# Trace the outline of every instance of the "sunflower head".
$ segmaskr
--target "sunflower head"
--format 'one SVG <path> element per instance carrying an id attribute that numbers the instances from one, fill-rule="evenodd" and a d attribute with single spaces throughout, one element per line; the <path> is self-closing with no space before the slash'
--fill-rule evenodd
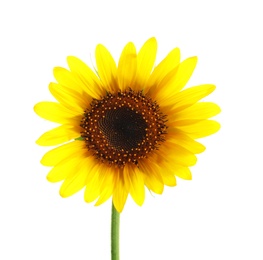
<path id="1" fill-rule="evenodd" d="M 178 48 L 173 49 L 158 65 L 154 66 L 157 49 L 157 43 L 155 38 L 150 38 L 137 53 L 134 44 L 130 42 L 124 47 L 117 66 L 108 50 L 100 43 L 96 48 L 96 57 L 97 73 L 76 57 L 67 57 L 69 69 L 58 67 L 54 69 L 54 76 L 57 82 L 49 85 L 50 92 L 56 98 L 57 102 L 41 102 L 35 105 L 34 109 L 37 114 L 43 118 L 60 124 L 59 126 L 43 134 L 36 142 L 40 145 L 47 146 L 60 145 L 44 155 L 41 161 L 43 165 L 52 167 L 47 176 L 48 180 L 52 182 L 64 181 L 59 191 L 62 197 L 67 197 L 85 188 L 84 198 L 87 203 L 96 200 L 95 205 L 99 205 L 112 197 L 115 208 L 121 213 L 129 193 L 138 205 L 142 205 L 145 197 L 145 186 L 150 190 L 158 194 L 163 192 L 164 186 L 176 186 L 176 176 L 187 180 L 191 179 L 191 173 L 189 167 L 196 163 L 196 154 L 203 152 L 206 148 L 200 143 L 195 140 L 215 133 L 219 128 L 219 124 L 215 121 L 208 119 L 219 113 L 220 109 L 215 103 L 199 101 L 215 90 L 215 86 L 210 84 L 196 86 L 182 90 L 191 76 L 197 63 L 197 57 L 192 57 L 180 62 L 180 52 Z"/>

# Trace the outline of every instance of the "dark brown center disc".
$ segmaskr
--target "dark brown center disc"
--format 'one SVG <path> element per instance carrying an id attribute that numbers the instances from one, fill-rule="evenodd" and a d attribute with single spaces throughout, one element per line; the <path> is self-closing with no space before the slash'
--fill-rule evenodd
<path id="1" fill-rule="evenodd" d="M 137 164 L 140 159 L 148 156 L 150 152 L 158 148 L 160 142 L 164 141 L 164 136 L 167 128 L 165 124 L 165 116 L 161 113 L 158 105 L 149 98 L 145 96 L 140 92 L 129 91 L 119 92 L 115 94 L 108 94 L 103 98 L 99 100 L 94 99 L 90 105 L 90 109 L 86 109 L 81 125 L 84 131 L 80 134 L 85 140 L 87 148 L 101 161 L 112 165 L 123 166 L 127 163 L 132 163 Z"/>

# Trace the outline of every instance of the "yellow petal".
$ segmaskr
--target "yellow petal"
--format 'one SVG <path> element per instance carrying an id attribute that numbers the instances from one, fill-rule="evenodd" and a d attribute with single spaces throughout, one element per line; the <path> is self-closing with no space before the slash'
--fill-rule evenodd
<path id="1" fill-rule="evenodd" d="M 174 70 L 167 74 L 167 76 L 160 83 L 158 87 L 158 91 L 156 94 L 156 98 L 159 102 L 163 102 L 167 105 L 174 104 L 173 100 L 175 95 L 184 87 L 190 78 L 195 68 L 197 61 L 197 57 L 192 57 L 185 60 L 178 65 L 178 68 L 175 68 Z"/>
<path id="2" fill-rule="evenodd" d="M 137 69 L 136 82 L 134 86 L 137 90 L 145 88 L 151 72 L 152 72 L 153 66 L 156 58 L 157 48 L 157 43 L 156 39 L 153 37 L 148 40 L 145 43 L 140 50 L 138 54 L 137 61 L 138 67 Z"/>
<path id="3" fill-rule="evenodd" d="M 34 111 L 41 117 L 50 121 L 58 123 L 63 124 L 70 122 L 71 119 L 76 120 L 77 117 L 79 117 L 79 114 L 64 107 L 60 104 L 55 102 L 38 102 L 34 107 Z"/>
<path id="4" fill-rule="evenodd" d="M 149 90 L 149 94 L 153 94 L 156 90 L 156 88 L 166 75 L 171 71 L 177 67 L 180 61 L 180 52 L 179 48 L 175 48 L 155 67 L 147 83 L 147 86 L 145 86 L 145 92 L 146 94 Z"/>
<path id="5" fill-rule="evenodd" d="M 162 160 L 172 164 L 178 164 L 184 166 L 192 166 L 196 164 L 197 159 L 195 155 L 186 149 L 176 144 L 169 141 L 167 141 L 163 143 L 160 149 L 157 153 L 160 159 L 162 158 Z M 165 158 L 164 156 L 165 154 Z"/>
<path id="6" fill-rule="evenodd" d="M 178 128 L 178 129 L 184 126 L 192 125 L 202 121 L 205 119 L 187 119 L 185 120 L 181 120 L 177 121 L 169 122 L 169 127 L 174 128 Z"/>
<path id="7" fill-rule="evenodd" d="M 102 91 L 100 82 L 98 78 L 90 68 L 83 62 L 79 59 L 73 56 L 70 56 L 66 58 L 70 69 L 80 80 L 85 86 L 85 90 L 88 94 L 94 98 L 99 99 L 105 92 Z"/>
<path id="8" fill-rule="evenodd" d="M 57 182 L 61 181 L 65 179 L 73 173 L 75 173 L 76 169 L 80 164 L 83 159 L 82 157 L 78 156 L 73 158 L 63 160 L 58 164 L 52 168 L 52 170 L 48 173 L 47 177 L 48 181 L 53 182 Z"/>
<path id="9" fill-rule="evenodd" d="M 162 194 L 164 189 L 164 184 L 159 182 L 155 177 L 146 176 L 144 180 L 145 184 L 149 190 L 150 190 L 157 194 Z"/>
<path id="10" fill-rule="evenodd" d="M 66 87 L 62 87 L 61 85 L 53 82 L 49 84 L 49 89 L 51 93 L 56 99 L 59 103 L 70 110 L 76 111 L 77 113 L 82 114 L 87 107 L 89 103 L 91 100 L 91 98 L 87 99 L 88 98 L 83 99 L 83 95 L 80 95 L 80 93 L 74 90 L 70 89 Z"/>
<path id="11" fill-rule="evenodd" d="M 143 204 L 145 197 L 144 181 L 143 177 L 143 173 L 141 173 L 137 167 L 129 166 L 131 165 L 126 165 L 124 168 L 123 172 L 124 178 L 125 183 L 128 183 L 129 191 L 134 201 L 140 206 Z"/>
<path id="12" fill-rule="evenodd" d="M 139 162 L 139 168 L 144 174 L 144 181 L 146 186 L 151 190 L 157 194 L 161 194 L 163 193 L 164 185 L 162 177 L 159 172 L 160 171 L 156 171 L 156 167 L 153 167 L 156 165 L 152 165 L 152 163 L 148 161 L 144 161 L 146 162 Z"/>
<path id="13" fill-rule="evenodd" d="M 104 175 L 105 175 L 104 179 L 101 181 L 101 185 L 100 189 L 101 191 L 100 196 L 95 205 L 96 206 L 100 205 L 106 201 L 112 196 L 114 187 L 115 185 L 115 180 L 114 175 L 115 177 L 115 173 L 114 169 L 110 168 L 108 168 Z"/>
<path id="14" fill-rule="evenodd" d="M 180 63 L 179 68 L 176 75 L 176 79 L 174 81 L 171 85 L 172 90 L 177 92 L 181 90 L 186 84 L 190 78 L 196 66 L 197 62 L 197 57 L 193 57 L 189 58 Z M 167 86 L 166 86 L 167 88 L 169 87 Z"/>
<path id="15" fill-rule="evenodd" d="M 108 188 L 107 190 L 103 191 L 100 195 L 98 200 L 96 201 L 95 206 L 98 206 L 102 204 L 108 200 L 112 195 L 112 190 L 111 192 Z"/>
<path id="16" fill-rule="evenodd" d="M 184 167 L 179 165 L 176 165 L 172 168 L 174 168 L 174 174 L 179 177 L 186 180 L 190 180 L 192 179 L 192 175 L 190 169 L 188 167 Z"/>
<path id="17" fill-rule="evenodd" d="M 206 84 L 198 86 L 197 86 L 186 89 L 176 94 L 173 98 L 174 105 L 173 106 L 173 111 L 176 112 L 184 109 L 194 104 L 200 100 L 214 91 L 216 87 L 214 85 L 210 84 Z"/>
<path id="18" fill-rule="evenodd" d="M 169 120 L 174 121 L 187 120 L 191 119 L 195 120 L 202 119 L 206 119 L 214 116 L 218 114 L 221 110 L 219 106 L 211 102 L 198 102 L 200 103 L 196 103 L 190 107 L 183 110 L 179 112 L 175 113 L 174 114 L 172 109 L 171 111 L 171 115 L 172 114 L 175 116 L 171 116 L 170 115 Z"/>
<path id="19" fill-rule="evenodd" d="M 100 175 L 103 169 L 103 167 L 101 164 L 97 164 L 95 163 L 94 167 L 90 170 L 89 174 L 89 178 L 88 178 L 85 191 L 84 198 L 86 202 L 91 202 L 98 198 L 100 194 L 100 192 L 101 180 Z"/>
<path id="20" fill-rule="evenodd" d="M 117 172 L 116 173 L 116 181 L 114 190 L 113 195 L 113 203 L 116 210 L 120 213 L 121 213 L 123 209 L 127 199 L 128 193 L 128 192 L 125 187 L 123 176 L 123 172 L 119 172 L 121 171 Z"/>
<path id="21" fill-rule="evenodd" d="M 176 186 L 176 181 L 175 177 L 173 173 L 174 172 L 169 169 L 173 167 L 170 164 L 168 168 L 167 166 L 167 162 L 164 166 L 163 162 L 161 163 L 153 163 L 159 161 L 157 160 L 156 159 L 156 154 L 152 159 L 151 168 L 150 173 L 151 171 L 151 177 L 153 174 L 152 175 L 153 171 L 159 179 L 159 175 L 160 176 L 163 184 L 171 187 Z"/>
<path id="22" fill-rule="evenodd" d="M 103 45 L 99 44 L 96 48 L 96 62 L 99 76 L 103 85 L 105 89 L 107 89 L 111 91 L 118 90 L 116 76 L 117 78 L 117 69 L 116 64 L 110 53 Z"/>
<path id="23" fill-rule="evenodd" d="M 71 72 L 64 68 L 59 67 L 55 67 L 53 70 L 53 73 L 55 78 L 59 84 L 63 86 L 78 92 L 82 94 L 85 88 L 85 87 L 81 81 L 75 76 Z"/>
<path id="24" fill-rule="evenodd" d="M 172 187 L 176 186 L 176 179 L 174 175 L 172 174 L 170 174 L 172 173 L 165 170 L 167 169 L 163 169 L 161 170 L 162 174 L 163 183 L 168 186 Z"/>
<path id="25" fill-rule="evenodd" d="M 124 48 L 120 57 L 120 59 L 118 65 L 118 73 L 117 71 L 118 81 L 119 87 L 122 91 L 130 87 L 134 87 L 132 85 L 134 78 L 136 74 L 137 62 L 137 57 L 136 50 L 134 44 L 130 42 Z"/>
<path id="26" fill-rule="evenodd" d="M 168 178 L 163 180 L 167 182 L 165 184 L 169 186 L 175 186 L 176 184 L 176 180 L 174 177 L 174 181 L 169 175 L 175 175 L 181 178 L 189 180 L 191 179 L 191 173 L 188 167 L 182 166 L 183 165 L 178 165 L 173 159 L 169 158 L 163 156 L 163 153 L 158 153 L 156 158 L 155 161 L 158 162 L 158 165 L 162 172 L 162 176 L 168 177 Z"/>
<path id="27" fill-rule="evenodd" d="M 60 126 L 55 128 L 47 132 L 40 136 L 38 140 L 35 142 L 39 145 L 44 146 L 52 146 L 60 144 L 71 140 L 80 136 L 80 132 L 76 128 L 66 125 L 62 125 Z"/>
<path id="28" fill-rule="evenodd" d="M 53 166 L 57 164 L 63 160 L 70 157 L 71 158 L 77 156 L 79 156 L 79 154 L 87 152 L 86 151 L 85 146 L 85 142 L 83 141 L 74 141 L 60 146 L 47 152 L 42 158 L 41 161 L 42 164 L 46 166 Z"/>
<path id="29" fill-rule="evenodd" d="M 169 129 L 168 127 L 169 141 L 178 145 L 181 146 L 189 151 L 194 154 L 203 152 L 205 150 L 205 146 L 204 146 L 200 143 L 194 140 L 185 134 L 180 131 L 176 129 Z"/>
<path id="30" fill-rule="evenodd" d="M 89 161 L 90 158 L 86 158 L 85 160 L 81 160 L 72 170 L 72 171 L 68 177 L 65 180 L 62 185 L 60 189 L 60 195 L 65 198 L 66 197 L 68 197 L 74 194 L 83 188 L 86 184 L 87 179 L 89 174 L 86 169 L 87 169 L 87 164 L 92 164 Z"/>
<path id="31" fill-rule="evenodd" d="M 182 126 L 178 126 L 178 128 L 186 133 L 186 134 L 195 139 L 204 137 L 213 134 L 219 130 L 220 129 L 220 125 L 218 122 L 211 120 L 205 120 L 201 121 L 191 125 Z"/>

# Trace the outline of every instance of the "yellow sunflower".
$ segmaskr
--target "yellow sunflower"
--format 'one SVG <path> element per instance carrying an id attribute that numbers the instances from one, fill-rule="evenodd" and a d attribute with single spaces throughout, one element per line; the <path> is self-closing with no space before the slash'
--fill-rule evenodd
<path id="1" fill-rule="evenodd" d="M 196 86 L 182 90 L 191 76 L 197 63 L 197 57 L 192 57 L 180 62 L 180 52 L 178 48 L 173 49 L 158 65 L 154 66 L 157 49 L 157 42 L 155 38 L 149 38 L 137 53 L 134 44 L 130 42 L 124 47 L 117 66 L 110 52 L 100 43 L 96 48 L 96 73 L 78 58 L 71 56 L 67 58 L 69 70 L 59 67 L 54 68 L 54 77 L 58 83 L 50 83 L 49 90 L 58 102 L 41 102 L 35 105 L 34 110 L 41 117 L 61 125 L 45 133 L 37 140 L 37 144 L 44 146 L 62 145 L 46 153 L 41 160 L 42 165 L 53 167 L 47 175 L 47 179 L 52 182 L 64 181 L 59 191 L 62 197 L 68 197 L 85 187 L 84 198 L 87 203 L 96 200 L 96 205 L 100 205 L 112 196 L 113 203 L 118 212 L 122 211 L 129 193 L 137 205 L 142 205 L 145 199 L 145 186 L 154 193 L 161 194 L 165 186 L 176 186 L 176 176 L 188 180 L 192 178 L 189 168 L 196 163 L 196 154 L 204 151 L 205 147 L 194 139 L 207 136 L 216 132 L 220 127 L 217 122 L 207 119 L 220 113 L 220 109 L 216 104 L 209 102 L 198 102 L 213 91 L 216 86 L 209 84 Z"/>

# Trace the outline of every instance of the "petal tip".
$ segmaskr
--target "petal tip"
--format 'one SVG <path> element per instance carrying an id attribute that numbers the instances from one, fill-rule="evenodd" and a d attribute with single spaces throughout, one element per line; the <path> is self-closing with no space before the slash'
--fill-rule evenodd
<path id="1" fill-rule="evenodd" d="M 123 205 L 121 203 L 117 203 L 113 201 L 114 206 L 117 212 L 121 213 L 123 210 L 125 202 Z"/>
<path id="2" fill-rule="evenodd" d="M 157 41 L 155 37 L 153 36 L 151 37 L 146 41 L 149 42 L 150 42 L 157 45 Z"/>
<path id="3" fill-rule="evenodd" d="M 41 103 L 38 103 L 34 105 L 33 109 L 36 114 L 38 114 L 39 104 Z"/>
<path id="4" fill-rule="evenodd" d="M 37 145 L 41 145 L 41 142 L 39 137 L 35 142 Z"/>
<path id="5" fill-rule="evenodd" d="M 196 65 L 198 61 L 198 57 L 196 56 L 194 56 L 189 59 L 192 59 L 195 64 Z"/>
<path id="6" fill-rule="evenodd" d="M 102 50 L 103 48 L 103 50 L 107 48 L 102 44 L 97 44 L 97 45 L 95 49 L 95 53 L 96 53 Z"/>
<path id="7" fill-rule="evenodd" d="M 47 180 L 52 183 L 53 183 L 57 182 L 53 180 L 52 177 L 49 176 L 49 173 L 46 177 Z"/>
<path id="8" fill-rule="evenodd" d="M 67 198 L 69 196 L 64 189 L 60 189 L 59 191 L 59 195 L 63 198 Z M 52 182 L 52 181 L 51 180 L 51 182 Z"/>
<path id="9" fill-rule="evenodd" d="M 77 61 L 78 61 L 80 60 L 76 57 L 72 55 L 68 56 L 67 56 L 66 60 L 69 66 L 70 66 L 71 63 Z"/>
<path id="10" fill-rule="evenodd" d="M 57 73 L 61 71 L 61 68 L 59 67 L 54 67 L 53 70 L 53 74 L 56 79 L 56 77 Z"/>

